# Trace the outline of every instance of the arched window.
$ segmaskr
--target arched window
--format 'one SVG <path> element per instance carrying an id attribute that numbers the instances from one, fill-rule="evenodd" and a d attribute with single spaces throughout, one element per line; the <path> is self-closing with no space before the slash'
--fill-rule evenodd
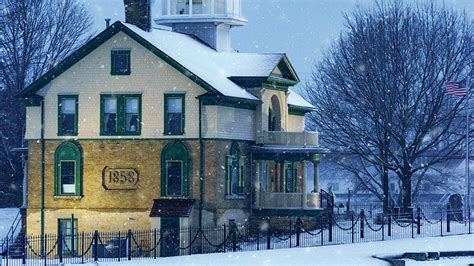
<path id="1" fill-rule="evenodd" d="M 277 96 L 273 95 L 271 98 L 271 106 L 269 107 L 268 114 L 268 131 L 280 131 L 281 129 L 281 113 L 279 100 Z"/>
<path id="2" fill-rule="evenodd" d="M 238 144 L 234 142 L 231 147 L 230 155 L 226 156 L 226 195 L 243 195 L 244 185 L 244 161 L 245 157 L 240 155 L 240 150 Z"/>
<path id="3" fill-rule="evenodd" d="M 55 185 L 54 189 L 55 195 L 82 195 L 82 153 L 81 149 L 79 145 L 73 142 L 62 142 L 56 149 L 55 154 Z"/>
<path id="4" fill-rule="evenodd" d="M 163 149 L 161 156 L 161 196 L 188 196 L 189 191 L 188 178 L 188 153 L 186 147 L 180 142 L 173 142 L 166 145 Z"/>

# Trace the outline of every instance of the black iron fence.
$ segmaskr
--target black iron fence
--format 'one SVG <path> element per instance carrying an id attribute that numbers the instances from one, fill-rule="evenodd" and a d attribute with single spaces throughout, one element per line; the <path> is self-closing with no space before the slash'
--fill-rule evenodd
<path id="1" fill-rule="evenodd" d="M 313 220 L 289 219 L 286 226 L 280 221 L 277 226 L 265 221 L 260 226 L 240 225 L 235 224 L 198 228 L 191 227 L 176 229 L 166 228 L 144 231 L 110 232 L 85 232 L 65 235 L 25 236 L 21 235 L 14 239 L 7 237 L 0 245 L 3 257 L 1 265 L 55 265 L 61 263 L 87 263 L 97 261 L 116 261 L 148 258 L 155 259 L 160 257 L 222 252 L 232 252 L 301 247 L 309 247 L 396 239 L 463 234 L 471 234 L 471 218 L 462 216 L 462 210 L 425 210 L 418 208 L 409 212 L 394 212 L 387 214 L 367 215 L 365 210 L 349 215 L 326 214 Z"/>

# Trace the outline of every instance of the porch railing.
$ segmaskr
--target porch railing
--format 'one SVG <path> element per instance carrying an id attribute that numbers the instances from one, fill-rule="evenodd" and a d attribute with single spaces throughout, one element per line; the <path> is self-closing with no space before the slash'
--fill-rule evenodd
<path id="1" fill-rule="evenodd" d="M 304 193 L 294 193 L 272 192 L 260 192 L 258 196 L 259 197 L 258 206 L 256 207 L 264 208 L 287 209 L 319 208 L 319 193 L 306 193 L 306 199 L 304 199 Z"/>
<path id="2" fill-rule="evenodd" d="M 257 144 L 272 145 L 278 145 L 302 147 L 310 146 L 311 147 L 318 147 L 319 143 L 318 132 L 307 131 L 297 132 L 273 131 L 264 131 L 257 137 Z"/>

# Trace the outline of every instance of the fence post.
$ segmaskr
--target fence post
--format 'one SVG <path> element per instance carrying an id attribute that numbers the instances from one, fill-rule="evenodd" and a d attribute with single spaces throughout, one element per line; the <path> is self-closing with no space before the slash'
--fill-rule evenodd
<path id="1" fill-rule="evenodd" d="M 354 230 L 355 228 L 354 219 L 354 214 L 352 214 L 351 217 L 351 235 L 352 243 L 354 243 L 354 232 L 355 234 Z"/>
<path id="2" fill-rule="evenodd" d="M 364 238 L 364 222 L 365 216 L 364 209 L 361 209 L 360 216 L 361 221 L 360 230 L 360 238 Z"/>
<path id="3" fill-rule="evenodd" d="M 94 235 L 94 247 L 93 251 L 94 255 L 94 261 L 98 261 L 98 232 L 99 231 L 95 230 Z"/>
<path id="4" fill-rule="evenodd" d="M 271 247 L 271 229 L 270 218 L 268 221 L 267 237 L 267 249 L 270 249 Z"/>
<path id="5" fill-rule="evenodd" d="M 320 232 L 321 238 L 321 246 L 325 245 L 324 244 L 324 228 L 323 221 L 323 217 L 321 214 L 320 218 L 320 222 L 321 234 Z"/>
<path id="6" fill-rule="evenodd" d="M 384 241 L 385 227 L 385 219 L 386 217 L 384 213 L 383 212 L 381 216 L 382 220 L 381 218 L 382 222 L 381 220 L 382 224 L 382 228 L 381 230 L 382 236 L 382 241 Z"/>
<path id="7" fill-rule="evenodd" d="M 224 238 L 223 249 L 224 253 L 226 252 L 227 244 L 226 246 L 227 238 L 227 231 L 226 224 L 223 225 L 224 234 Z"/>
<path id="8" fill-rule="evenodd" d="M 118 253 L 117 251 L 118 261 L 122 260 L 121 259 L 121 234 L 119 230 L 118 235 Z"/>
<path id="9" fill-rule="evenodd" d="M 236 222 L 231 221 L 231 223 L 229 225 L 230 228 L 229 228 L 231 232 L 230 232 L 232 236 L 232 251 L 235 252 L 236 252 L 237 246 L 237 227 L 235 223 Z"/>
<path id="10" fill-rule="evenodd" d="M 414 217 L 413 208 L 411 208 L 411 237 L 414 238 L 414 224 L 415 222 Z"/>
<path id="11" fill-rule="evenodd" d="M 451 216 L 450 218 L 451 214 L 450 207 L 448 204 L 447 208 L 446 217 L 447 227 L 446 229 L 449 234 L 450 231 L 450 224 Z"/>
<path id="12" fill-rule="evenodd" d="M 192 230 L 191 226 L 188 226 L 189 247 L 189 255 L 192 255 Z M 225 234 L 224 237 L 225 239 Z M 225 224 L 224 225 L 225 227 Z"/>
<path id="13" fill-rule="evenodd" d="M 6 265 L 8 265 L 9 253 L 9 238 L 7 234 L 6 239 L 7 244 L 6 247 Z M 1 264 L 1 259 L 0 262 Z"/>
<path id="14" fill-rule="evenodd" d="M 417 207 L 417 214 L 416 218 L 417 222 L 417 234 L 420 235 L 421 231 L 421 208 L 419 207 Z"/>
<path id="15" fill-rule="evenodd" d="M 328 240 L 330 242 L 332 242 L 333 238 L 333 211 L 329 211 L 328 214 L 328 235 L 329 233 Z"/>
<path id="16" fill-rule="evenodd" d="M 471 234 L 471 213 L 470 206 L 466 207 L 468 208 L 468 224 L 469 222 L 468 227 L 468 233 Z"/>
<path id="17" fill-rule="evenodd" d="M 154 235 L 153 233 L 154 244 L 153 249 L 154 247 L 153 254 L 154 259 L 158 258 L 157 257 L 157 250 L 158 246 L 157 241 L 157 231 L 155 227 L 154 230 Z M 160 240 L 161 242 L 161 239 Z"/>
<path id="18" fill-rule="evenodd" d="M 81 244 L 81 263 L 84 264 L 84 258 L 85 242 L 85 234 L 86 233 L 82 232 L 81 237 L 82 237 Z"/>
<path id="19" fill-rule="evenodd" d="M 75 228 L 74 218 L 74 214 L 71 214 L 71 254 L 72 252 L 71 256 L 74 256 L 75 252 L 75 233 L 74 226 Z"/>
<path id="20" fill-rule="evenodd" d="M 130 228 L 128 231 L 127 242 L 128 245 L 127 250 L 128 256 L 128 260 L 131 260 L 131 256 L 132 248 L 131 249 L 132 243 L 132 232 Z"/>
<path id="21" fill-rule="evenodd" d="M 440 220 L 440 224 L 441 236 L 443 236 L 443 213 L 441 208 L 440 213 L 441 218 Z"/>
<path id="22" fill-rule="evenodd" d="M 390 212 L 388 215 L 388 236 L 391 237 L 391 233 L 392 229 L 391 226 L 392 228 L 392 215 Z"/>
<path id="23" fill-rule="evenodd" d="M 23 245 L 22 264 L 24 265 L 26 264 L 27 252 L 27 237 L 26 232 L 23 238 Z"/>
<path id="24" fill-rule="evenodd" d="M 58 232 L 58 248 L 59 262 L 62 263 L 63 261 L 63 242 L 62 233 L 60 229 Z"/>
<path id="25" fill-rule="evenodd" d="M 47 251 L 47 246 L 48 234 L 45 234 L 44 239 L 43 253 L 44 259 L 44 265 L 46 266 L 47 264 L 47 254 L 46 249 Z M 8 260 L 8 255 L 7 257 L 7 262 Z M 8 245 L 8 242 L 7 243 Z"/>
<path id="26" fill-rule="evenodd" d="M 302 225 L 302 221 L 300 217 L 299 216 L 296 220 L 296 245 L 297 247 L 300 246 L 300 237 Z"/>

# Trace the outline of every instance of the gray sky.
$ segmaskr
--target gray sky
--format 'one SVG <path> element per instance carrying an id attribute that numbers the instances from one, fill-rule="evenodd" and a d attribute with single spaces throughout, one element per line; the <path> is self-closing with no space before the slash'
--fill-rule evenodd
<path id="1" fill-rule="evenodd" d="M 249 21 L 246 26 L 236 28 L 232 30 L 232 47 L 242 52 L 286 52 L 303 82 L 309 78 L 314 62 L 321 58 L 322 53 L 339 34 L 343 28 L 342 12 L 350 12 L 359 4 L 363 6 L 371 6 L 376 0 L 243 0 L 243 15 Z M 94 28 L 98 31 L 103 29 L 105 24 L 104 19 L 109 16 L 113 20 L 124 20 L 123 0 L 81 0 L 86 4 L 94 19 Z M 470 17 L 474 19 L 474 0 L 445 0 L 446 5 L 457 10 L 465 9 Z M 442 3 L 444 0 L 431 0 Z M 409 2 L 415 0 L 405 0 Z"/>

